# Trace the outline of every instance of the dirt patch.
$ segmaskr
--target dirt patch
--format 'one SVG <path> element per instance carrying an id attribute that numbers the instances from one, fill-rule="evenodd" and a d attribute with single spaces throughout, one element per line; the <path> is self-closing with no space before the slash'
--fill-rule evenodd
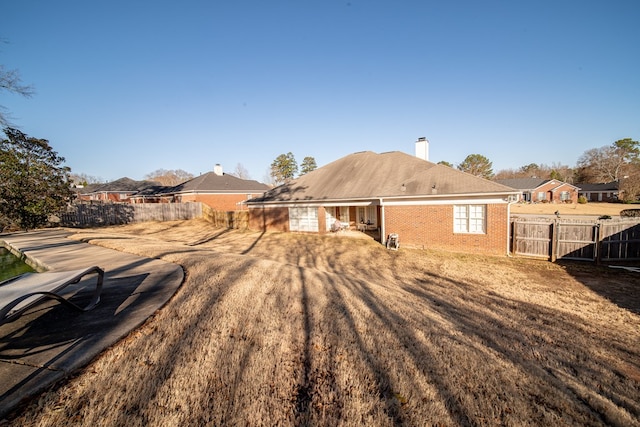
<path id="1" fill-rule="evenodd" d="M 538 425 L 640 425 L 640 317 L 637 313 L 638 274 L 581 264 L 554 264 L 544 261 L 404 249 L 390 252 L 370 238 L 243 232 L 217 229 L 200 220 L 165 223 L 151 223 L 77 232 L 75 238 L 123 251 L 179 263 L 186 269 L 185 283 L 169 304 L 129 337 L 108 350 L 78 376 L 32 402 L 10 418 L 15 425 Z"/>

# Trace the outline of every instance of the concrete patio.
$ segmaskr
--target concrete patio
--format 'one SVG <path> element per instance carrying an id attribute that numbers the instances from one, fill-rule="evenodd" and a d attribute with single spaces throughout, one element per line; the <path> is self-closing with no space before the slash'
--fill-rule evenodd
<path id="1" fill-rule="evenodd" d="M 76 312 L 54 301 L 45 301 L 29 310 L 13 322 L 0 326 L 0 417 L 8 413 L 19 404 L 85 366 L 105 349 L 115 343 L 141 324 L 167 302 L 181 285 L 184 275 L 181 266 L 159 260 L 140 257 L 68 239 L 71 232 L 59 229 L 5 234 L 0 234 L 0 244 L 26 256 L 29 262 L 49 271 L 63 271 L 98 266 L 105 270 L 105 279 L 100 304 L 90 312 L 82 313 Z M 83 286 L 90 278 L 67 288 L 67 295 L 80 302 L 91 297 L 93 286 Z"/>

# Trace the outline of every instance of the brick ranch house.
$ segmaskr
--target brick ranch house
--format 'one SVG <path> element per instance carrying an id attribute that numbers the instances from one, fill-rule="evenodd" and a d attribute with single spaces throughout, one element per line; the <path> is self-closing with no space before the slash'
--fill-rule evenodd
<path id="1" fill-rule="evenodd" d="M 378 154 L 368 151 L 355 153 L 342 158 L 245 202 L 249 209 L 249 228 L 264 231 L 328 233 L 337 225 L 355 230 L 378 229 L 383 245 L 390 233 L 398 233 L 401 245 L 476 253 L 504 255 L 508 252 L 510 201 L 515 200 L 519 192 L 503 185 L 428 161 L 428 141 L 421 137 L 416 143 L 416 157 L 397 151 Z"/>
<path id="2" fill-rule="evenodd" d="M 124 177 L 108 183 L 96 184 L 92 184 L 85 187 L 74 188 L 78 201 L 85 202 L 96 202 L 131 203 L 131 198 L 142 191 L 157 191 L 162 187 L 157 182 L 147 181 L 139 181 L 133 180 L 127 177 Z"/>
<path id="3" fill-rule="evenodd" d="M 618 201 L 620 193 L 619 188 L 619 182 L 617 181 L 606 183 L 600 183 L 592 184 L 588 183 L 582 184 L 577 184 L 580 188 L 579 195 L 584 197 L 591 202 L 607 202 Z"/>
<path id="4" fill-rule="evenodd" d="M 521 195 L 519 200 L 523 201 L 536 203 L 540 202 L 547 203 L 577 203 L 580 188 L 571 184 L 559 180 L 553 179 L 525 178 L 518 178 L 514 179 L 497 180 L 496 182 L 520 191 Z"/>
<path id="5" fill-rule="evenodd" d="M 201 202 L 216 210 L 223 211 L 233 211 L 247 208 L 243 202 L 254 197 L 261 196 L 272 187 L 253 180 L 246 180 L 224 173 L 221 165 L 216 164 L 213 172 L 206 173 L 176 186 L 157 189 L 151 192 L 141 192 L 130 197 L 132 203 L 174 203 Z"/>

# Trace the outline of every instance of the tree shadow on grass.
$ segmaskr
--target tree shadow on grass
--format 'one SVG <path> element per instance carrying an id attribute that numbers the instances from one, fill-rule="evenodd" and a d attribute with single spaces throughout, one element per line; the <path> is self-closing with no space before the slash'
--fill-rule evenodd
<path id="1" fill-rule="evenodd" d="M 399 277 L 394 283 L 378 283 L 329 274 L 325 278 L 322 299 L 327 297 L 320 320 L 305 320 L 305 375 L 298 394 L 298 408 L 303 422 L 316 419 L 320 416 L 313 412 L 323 398 L 317 389 L 339 387 L 331 380 L 338 375 L 330 365 L 318 366 L 311 342 L 318 341 L 319 322 L 329 322 L 333 333 L 341 334 L 339 345 L 356 355 L 372 375 L 377 395 L 388 417 L 397 425 L 416 422 L 415 414 L 425 410 L 420 397 L 420 378 L 435 386 L 440 400 L 447 407 L 449 419 L 460 425 L 491 423 L 511 424 L 527 420 L 537 423 L 547 423 L 559 418 L 575 423 L 625 425 L 629 413 L 633 417 L 640 417 L 640 406 L 637 402 L 637 380 L 631 377 L 620 380 L 620 373 L 635 369 L 640 376 L 639 354 L 632 340 L 621 344 L 618 337 L 603 340 L 578 316 L 527 302 L 509 299 L 465 282 L 452 280 L 434 273 L 424 273 L 420 280 L 409 282 Z M 319 301 L 310 297 L 306 287 L 301 297 L 305 307 L 305 316 L 317 317 L 319 313 L 309 314 Z M 399 362 L 408 372 L 400 379 L 389 374 L 398 369 Z M 365 314 L 353 304 L 354 299 L 366 307 Z M 447 422 L 445 417 L 434 416 L 429 422 Z M 370 318 L 366 327 L 357 319 L 364 315 Z M 344 389 L 324 394 L 345 395 Z M 342 406 L 329 402 L 338 414 Z M 612 360 L 620 360 L 620 365 L 612 369 Z M 387 347 L 391 357 L 378 350 Z M 328 349 L 334 359 L 338 349 Z M 300 274 L 305 287 L 305 274 Z M 330 371 L 320 376 L 321 369 Z"/>
<path id="2" fill-rule="evenodd" d="M 640 273 L 627 271 L 623 269 L 613 268 L 607 265 L 594 265 L 585 263 L 566 261 L 559 261 L 558 264 L 562 266 L 566 272 L 578 281 L 597 294 L 607 299 L 621 308 L 626 309 L 636 314 L 640 314 Z M 619 263 L 611 265 L 632 265 L 628 263 Z"/>

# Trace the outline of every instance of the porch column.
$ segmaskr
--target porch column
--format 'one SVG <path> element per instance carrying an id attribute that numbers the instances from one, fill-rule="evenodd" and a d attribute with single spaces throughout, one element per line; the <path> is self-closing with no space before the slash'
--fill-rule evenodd
<path id="1" fill-rule="evenodd" d="M 385 212 L 384 208 L 383 199 L 379 199 L 381 216 L 380 221 L 380 233 L 381 243 L 386 246 L 386 242 L 385 221 Z"/>

